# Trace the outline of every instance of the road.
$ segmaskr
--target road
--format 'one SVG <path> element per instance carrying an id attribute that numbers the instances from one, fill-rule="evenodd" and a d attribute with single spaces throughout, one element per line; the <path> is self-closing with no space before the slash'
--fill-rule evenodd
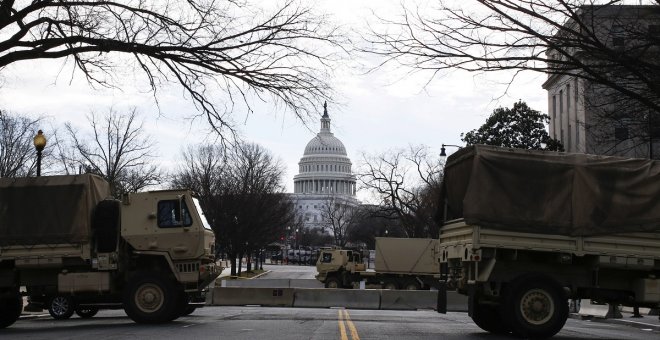
<path id="1" fill-rule="evenodd" d="M 122 311 L 101 311 L 98 316 L 91 319 L 72 318 L 68 320 L 56 321 L 48 316 L 20 320 L 12 326 L 0 331 L 0 339 L 78 339 L 82 340 L 127 339 L 243 339 L 247 340 L 262 339 L 330 339 L 347 340 L 372 339 L 510 339 L 489 334 L 479 329 L 465 313 L 439 314 L 433 311 L 403 311 L 275 308 L 245 307 L 207 307 L 197 310 L 194 314 L 163 325 L 142 325 L 133 323 Z M 627 326 L 570 319 L 555 339 L 614 339 L 655 340 L 660 337 L 660 332 L 647 331 Z"/>
<path id="2" fill-rule="evenodd" d="M 264 270 L 268 271 L 267 273 L 259 277 L 263 279 L 314 279 L 317 272 L 315 266 L 282 265 L 264 265 Z"/>

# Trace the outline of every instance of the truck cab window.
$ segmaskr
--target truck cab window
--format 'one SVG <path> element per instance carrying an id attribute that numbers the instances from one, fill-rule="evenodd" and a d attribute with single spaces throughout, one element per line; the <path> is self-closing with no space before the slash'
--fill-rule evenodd
<path id="1" fill-rule="evenodd" d="M 332 260 L 332 254 L 330 253 L 323 253 L 321 262 L 324 263 L 330 263 Z"/>
<path id="2" fill-rule="evenodd" d="M 158 212 L 158 227 L 165 228 L 189 226 L 193 223 L 187 207 L 183 201 L 183 207 L 180 207 L 180 200 L 165 200 L 163 201 L 159 201 L 157 206 Z M 181 215 L 181 214 L 183 214 L 183 220 Z"/>

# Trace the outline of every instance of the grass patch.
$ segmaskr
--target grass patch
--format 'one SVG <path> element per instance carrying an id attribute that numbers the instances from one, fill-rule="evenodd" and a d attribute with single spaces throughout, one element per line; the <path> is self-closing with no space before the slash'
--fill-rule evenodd
<path id="1" fill-rule="evenodd" d="M 235 275 L 229 276 L 229 279 L 235 280 L 238 279 L 247 279 L 252 278 L 265 272 L 265 270 L 263 270 L 257 269 L 259 270 L 246 271 L 242 271 L 239 275 Z"/>

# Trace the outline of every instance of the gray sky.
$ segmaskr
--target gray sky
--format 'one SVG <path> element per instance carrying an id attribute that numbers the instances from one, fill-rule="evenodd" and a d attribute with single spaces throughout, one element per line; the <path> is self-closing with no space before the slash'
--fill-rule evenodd
<path id="1" fill-rule="evenodd" d="M 480 75 L 456 72 L 440 76 L 425 87 L 429 74 L 419 73 L 402 79 L 401 70 L 392 67 L 364 75 L 362 70 L 352 68 L 358 63 L 369 63 L 369 60 L 354 60 L 354 64 L 337 70 L 335 82 L 340 104 L 329 107 L 333 133 L 344 143 L 355 167 L 362 152 L 373 154 L 396 148 L 403 148 L 410 144 L 425 144 L 439 154 L 441 144 L 461 144 L 460 134 L 479 127 L 493 110 L 500 106 L 510 106 L 520 98 L 536 110 L 547 112 L 546 93 L 541 87 L 546 75 L 529 74 L 519 78 L 503 97 L 507 75 L 501 74 Z M 153 98 L 141 80 L 127 70 L 120 71 L 116 78 L 124 84 L 121 90 L 91 89 L 86 82 L 78 77 L 79 73 L 72 74 L 70 65 L 63 67 L 61 60 L 17 63 L 0 72 L 0 107 L 15 113 L 49 116 L 57 125 L 69 121 L 83 129 L 89 129 L 84 116 L 91 111 L 105 113 L 110 105 L 119 110 L 137 105 L 142 117 L 147 120 L 147 129 L 159 143 L 159 161 L 168 169 L 179 159 L 183 145 L 205 142 L 208 129 L 204 124 L 193 123 L 182 118 L 192 116 L 196 111 L 192 103 L 184 97 L 183 92 L 179 87 L 171 86 L 159 89 L 160 115 Z M 254 105 L 255 113 L 247 117 L 239 115 L 235 118 L 245 139 L 261 144 L 282 160 L 287 166 L 286 188 L 291 192 L 298 162 L 308 141 L 318 132 L 321 123 L 313 122 L 309 130 L 292 116 L 269 103 L 258 103 Z M 335 20 L 344 25 L 360 25 L 370 14 L 370 6 L 374 4 L 381 15 L 392 15 L 398 8 L 398 1 L 357 1 L 318 1 L 318 9 L 335 15 Z"/>

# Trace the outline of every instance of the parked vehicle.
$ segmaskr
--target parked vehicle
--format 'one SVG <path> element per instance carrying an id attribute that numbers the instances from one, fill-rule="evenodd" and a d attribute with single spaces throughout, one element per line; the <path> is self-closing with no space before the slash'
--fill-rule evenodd
<path id="1" fill-rule="evenodd" d="M 358 286 L 363 280 L 370 288 L 397 289 L 406 289 L 410 290 L 425 289 L 437 286 L 440 277 L 437 250 L 438 239 L 386 238 L 376 238 L 375 268 L 369 270 L 363 262 L 360 252 L 343 249 L 321 249 L 316 265 L 318 273 L 315 277 L 329 288 L 352 288 Z"/>
<path id="2" fill-rule="evenodd" d="M 22 294 L 28 295 L 32 307 L 46 308 L 55 319 L 66 319 L 76 313 L 82 317 L 93 317 L 101 308 L 123 308 L 131 319 L 140 323 L 154 323 L 167 322 L 189 313 L 204 303 L 204 288 L 218 276 L 222 269 L 214 260 L 214 237 L 197 201 L 188 190 L 153 191 L 125 195 L 121 201 L 109 198 L 109 184 L 98 175 L 85 174 L 74 176 L 54 176 L 30 178 L 0 178 L 0 328 L 8 327 L 17 320 L 23 307 Z M 25 287 L 25 293 L 20 293 L 20 287 Z"/>
<path id="3" fill-rule="evenodd" d="M 509 333 L 528 338 L 551 337 L 562 329 L 568 316 L 568 299 L 591 299 L 609 303 L 635 307 L 660 308 L 660 173 L 659 161 L 578 154 L 507 149 L 483 146 L 472 146 L 458 151 L 447 159 L 442 190 L 446 223 L 440 228 L 439 245 L 444 287 L 450 287 L 469 297 L 469 314 L 479 327 L 493 333 Z M 446 297 L 442 288 L 438 311 L 445 310 Z"/>

